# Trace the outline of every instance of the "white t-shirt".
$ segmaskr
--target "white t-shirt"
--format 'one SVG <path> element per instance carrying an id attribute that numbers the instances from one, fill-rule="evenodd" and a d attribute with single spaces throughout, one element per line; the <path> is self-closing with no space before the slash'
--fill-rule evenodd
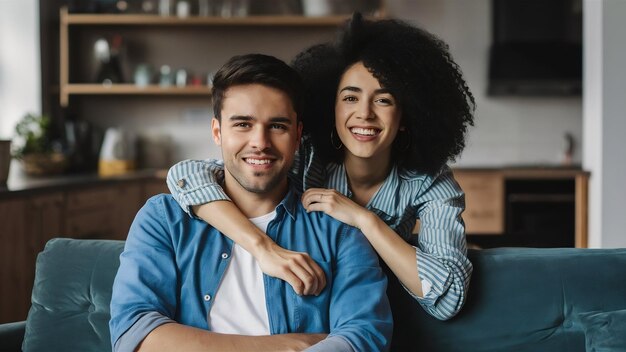
<path id="1" fill-rule="evenodd" d="M 254 257 L 234 242 L 229 264 L 215 295 L 212 307 L 209 313 L 208 323 L 211 331 L 220 333 L 248 335 L 269 335 L 270 333 L 263 278 L 263 273 Z M 250 219 L 255 225 L 265 232 L 270 221 L 276 217 L 276 211 L 263 216 Z"/>

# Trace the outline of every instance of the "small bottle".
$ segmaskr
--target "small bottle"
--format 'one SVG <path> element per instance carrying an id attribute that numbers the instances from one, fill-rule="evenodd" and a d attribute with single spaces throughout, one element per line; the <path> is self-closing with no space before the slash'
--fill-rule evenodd
<path id="1" fill-rule="evenodd" d="M 177 16 L 180 18 L 185 18 L 189 17 L 190 13 L 190 5 L 188 1 L 184 0 L 179 0 L 176 7 L 177 12 Z"/>
<path id="2" fill-rule="evenodd" d="M 171 14 L 171 5 L 170 0 L 160 0 L 159 3 L 159 14 L 162 16 L 170 16 Z"/>

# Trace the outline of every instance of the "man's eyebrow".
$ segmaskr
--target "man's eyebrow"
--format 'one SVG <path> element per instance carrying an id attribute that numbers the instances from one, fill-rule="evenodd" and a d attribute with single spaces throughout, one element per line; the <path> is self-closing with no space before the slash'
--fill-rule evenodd
<path id="1" fill-rule="evenodd" d="M 344 91 L 349 91 L 358 93 L 362 92 L 362 89 L 358 87 L 352 86 L 346 86 L 340 90 L 340 93 Z M 391 94 L 388 88 L 379 88 L 374 91 L 375 94 Z"/>
<path id="2" fill-rule="evenodd" d="M 233 115 L 228 118 L 228 120 L 233 121 L 250 121 L 255 119 L 251 116 L 247 115 Z"/>
<path id="3" fill-rule="evenodd" d="M 270 118 L 270 122 L 277 123 L 291 124 L 293 123 L 292 119 L 291 119 L 287 117 L 272 117 L 274 118 Z"/>
<path id="4" fill-rule="evenodd" d="M 252 121 L 257 119 L 252 116 L 246 115 L 234 115 L 230 117 L 227 119 L 230 121 Z M 291 119 L 287 117 L 277 116 L 279 117 L 273 117 L 269 119 L 271 123 L 278 123 L 291 124 L 293 123 L 292 119 Z"/>

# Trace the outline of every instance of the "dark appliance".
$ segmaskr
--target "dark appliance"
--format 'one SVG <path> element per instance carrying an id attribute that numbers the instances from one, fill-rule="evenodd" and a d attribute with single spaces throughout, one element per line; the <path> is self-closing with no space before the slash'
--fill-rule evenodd
<path id="1" fill-rule="evenodd" d="M 493 40 L 489 55 L 489 70 L 488 95 L 511 95 L 534 96 L 550 95 L 555 96 L 580 95 L 582 90 L 582 0 L 492 0 L 492 34 Z"/>

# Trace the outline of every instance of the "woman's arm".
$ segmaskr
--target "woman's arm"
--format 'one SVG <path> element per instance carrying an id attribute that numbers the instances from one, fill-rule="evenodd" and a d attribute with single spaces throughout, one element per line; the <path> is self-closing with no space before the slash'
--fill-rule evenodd
<path id="1" fill-rule="evenodd" d="M 177 163 L 169 171 L 167 177 L 167 184 L 174 198 L 186 212 L 193 216 L 197 216 L 220 231 L 253 255 L 258 262 L 263 272 L 271 276 L 279 278 L 289 283 L 297 294 L 319 294 L 326 284 L 326 279 L 323 271 L 307 253 L 296 252 L 287 250 L 277 245 L 263 232 L 250 222 L 248 218 L 230 201 L 220 185 L 220 181 L 223 180 L 223 166 L 221 162 L 214 160 L 203 161 L 195 160 L 188 160 Z"/>
<path id="2" fill-rule="evenodd" d="M 332 189 L 322 189 L 314 188 L 306 191 L 302 198 L 303 205 L 309 211 L 322 211 L 340 221 L 360 229 L 372 246 L 387 265 L 404 285 L 408 289 L 415 295 L 419 297 L 423 297 L 423 289 L 416 265 L 416 255 L 415 248 L 403 240 L 399 235 L 372 212 L 356 203 L 339 192 Z"/>
<path id="3" fill-rule="evenodd" d="M 461 215 L 464 209 L 464 194 L 454 179 L 450 170 L 446 168 L 441 174 L 434 178 L 428 178 L 413 199 L 412 203 L 405 206 L 417 208 L 417 216 L 420 220 L 420 230 L 417 247 L 405 242 L 399 235 L 372 212 L 362 207 L 340 193 L 331 189 L 308 189 L 303 196 L 303 204 L 308 211 L 323 211 L 337 219 L 360 229 L 380 256 L 412 295 L 417 299 L 432 316 L 442 320 L 449 319 L 460 311 L 465 300 L 473 267 L 467 256 L 467 249 L 464 225 Z"/>

